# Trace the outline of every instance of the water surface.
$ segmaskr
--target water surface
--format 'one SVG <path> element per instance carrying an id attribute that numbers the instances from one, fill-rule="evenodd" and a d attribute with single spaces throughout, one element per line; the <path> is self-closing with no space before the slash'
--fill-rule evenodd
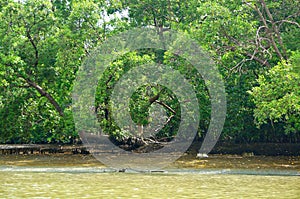
<path id="1" fill-rule="evenodd" d="M 206 159 L 197 159 L 187 156 L 183 157 L 171 165 L 162 172 L 152 172 L 146 171 L 142 173 L 128 169 L 123 172 L 116 172 L 115 170 L 107 168 L 96 160 L 91 156 L 67 155 L 35 155 L 19 156 L 9 155 L 0 157 L 0 198 L 299 198 L 300 194 L 300 170 L 299 157 L 269 157 L 211 156 Z"/>

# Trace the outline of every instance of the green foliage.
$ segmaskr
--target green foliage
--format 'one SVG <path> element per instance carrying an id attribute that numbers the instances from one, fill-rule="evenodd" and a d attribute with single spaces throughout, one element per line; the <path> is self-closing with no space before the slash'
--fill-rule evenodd
<path id="1" fill-rule="evenodd" d="M 133 132 L 121 130 L 115 122 L 112 116 L 112 109 L 114 105 L 110 102 L 112 91 L 115 85 L 125 73 L 134 68 L 147 63 L 150 63 L 157 59 L 152 51 L 148 52 L 146 50 L 139 52 L 131 52 L 114 61 L 100 78 L 96 96 L 96 109 L 100 125 L 104 132 L 118 139 L 119 139 L 125 136 L 132 136 Z M 157 102 L 151 100 L 151 98 L 156 98 L 161 102 L 162 102 L 173 110 L 168 110 L 164 106 L 169 121 L 165 123 L 165 127 L 155 134 L 153 131 L 153 136 L 159 137 L 170 137 L 176 134 L 178 126 L 180 122 L 180 107 L 177 99 L 168 88 L 158 85 L 145 85 L 141 87 L 135 89 L 137 90 L 131 95 L 129 107 L 132 120 L 137 124 L 141 126 L 146 126 L 155 118 L 151 118 L 149 114 L 152 104 Z M 176 112 L 175 115 L 172 111 Z"/>
<path id="2" fill-rule="evenodd" d="M 300 2 L 291 0 L 279 1 L 260 0 L 250 1 L 219 0 L 207 1 L 192 0 L 188 1 L 170 0 L 121 0 L 86 0 L 82 1 L 76 0 L 28 0 L 24 1 L 6 0 L 0 2 L 0 143 L 47 143 L 52 142 L 70 143 L 77 139 L 78 135 L 74 128 L 71 107 L 71 94 L 76 73 L 83 60 L 87 57 L 93 48 L 105 41 L 107 37 L 123 31 L 131 27 L 154 27 L 162 35 L 169 30 L 179 30 L 189 34 L 208 52 L 217 64 L 225 81 L 228 104 L 227 119 L 222 136 L 223 140 L 242 142 L 263 141 L 279 141 L 286 136 L 299 137 L 300 122 L 299 109 L 299 72 Z M 195 89 L 199 103 L 200 113 L 199 135 L 204 136 L 210 121 L 210 98 L 200 74 L 185 60 L 168 52 L 146 49 L 128 53 L 112 62 L 100 79 L 97 89 L 95 105 L 101 128 L 113 137 L 118 138 L 131 135 L 131 132 L 122 132 L 117 126 L 111 115 L 113 106 L 110 102 L 113 87 L 125 73 L 141 64 L 154 63 L 165 64 L 180 72 Z M 132 118 L 138 125 L 147 126 L 153 119 L 149 113 L 153 104 L 150 99 L 159 94 L 159 99 L 173 109 L 177 114 L 160 105 L 166 112 L 166 117 L 171 119 L 156 135 L 160 137 L 173 137 L 180 122 L 180 104 L 172 91 L 160 85 L 144 85 L 136 89 L 130 99 L 130 113 Z"/>
<path id="3" fill-rule="evenodd" d="M 259 86 L 253 88 L 251 92 L 250 92 L 253 96 L 256 107 L 254 111 L 254 115 L 256 119 L 257 125 L 260 126 L 270 121 L 277 123 L 281 122 L 285 124 L 285 133 L 296 133 L 300 131 L 300 84 L 299 86 L 300 78 L 299 70 L 300 62 L 300 53 L 296 52 L 288 61 L 284 60 L 280 62 L 276 66 L 269 70 L 263 75 L 259 75 L 258 82 Z"/>
<path id="4" fill-rule="evenodd" d="M 152 61 L 151 56 L 147 55 L 139 55 L 135 52 L 131 52 L 114 61 L 105 71 L 100 78 L 99 83 L 97 89 L 95 103 L 96 110 L 100 125 L 103 131 L 115 137 L 120 138 L 128 134 L 128 132 L 122 132 L 117 125 L 113 119 L 111 113 L 111 107 L 110 99 L 113 89 L 115 85 L 122 76 L 132 68 L 142 64 L 144 64 Z M 139 100 L 139 104 L 143 103 L 143 100 Z M 139 120 L 137 116 L 135 119 Z M 144 112 L 140 114 L 145 114 Z"/>
<path id="5" fill-rule="evenodd" d="M 82 59 L 87 55 L 90 49 L 103 39 L 105 34 L 111 31 L 104 32 L 102 27 L 97 25 L 103 17 L 101 12 L 105 9 L 100 1 L 96 2 L 92 1 L 71 1 L 73 2 L 62 1 L 28 0 L 23 2 L 7 1 L 1 9 L 0 16 L 0 67 L 1 91 L 0 124 L 1 128 L 0 133 L 0 142 L 5 143 L 40 143 L 55 142 L 70 143 L 79 137 L 75 130 L 71 109 L 71 92 L 77 69 L 81 64 Z"/>

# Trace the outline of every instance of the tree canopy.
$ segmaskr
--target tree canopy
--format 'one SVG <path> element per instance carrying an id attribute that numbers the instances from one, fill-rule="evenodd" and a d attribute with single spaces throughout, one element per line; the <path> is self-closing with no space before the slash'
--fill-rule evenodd
<path id="1" fill-rule="evenodd" d="M 170 0 L 80 0 L 1 0 L 0 5 L 0 143 L 70 143 L 78 141 L 79 136 L 74 126 L 71 95 L 77 70 L 96 46 L 100 45 L 113 35 L 135 27 L 152 27 L 162 34 L 166 34 L 170 30 L 181 31 L 199 42 L 200 46 L 207 51 L 217 65 L 225 82 L 227 97 L 227 117 L 221 139 L 225 141 L 239 142 L 272 141 L 299 141 L 300 132 L 299 53 L 300 39 L 300 1 L 288 0 L 271 1 L 267 0 L 228 1 L 222 0 L 205 1 L 193 0 L 188 1 Z M 95 107 L 100 126 L 106 130 L 114 139 L 121 139 L 132 135 L 118 129 L 111 115 L 111 106 L 110 99 L 113 86 L 130 69 L 144 63 L 153 62 L 170 66 L 184 75 L 195 90 L 201 112 L 198 130 L 199 137 L 205 136 L 210 120 L 210 97 L 203 79 L 192 66 L 183 59 L 167 51 L 146 49 L 128 53 L 112 62 L 98 82 Z M 180 121 L 180 106 L 172 91 L 160 85 L 146 85 L 137 89 L 131 97 L 130 110 L 132 119 L 142 127 L 152 121 L 149 112 L 151 106 L 156 105 L 167 111 L 165 127 L 155 134 L 157 138 L 171 138 L 176 135 L 176 130 Z"/>

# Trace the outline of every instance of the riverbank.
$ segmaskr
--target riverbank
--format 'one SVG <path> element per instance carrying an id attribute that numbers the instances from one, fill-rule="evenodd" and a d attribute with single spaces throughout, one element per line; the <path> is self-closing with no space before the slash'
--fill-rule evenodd
<path id="1" fill-rule="evenodd" d="M 237 144 L 233 143 L 225 143 L 220 142 L 216 144 L 216 145 L 213 149 L 210 154 L 219 154 L 240 155 L 252 155 L 257 156 L 255 155 L 276 156 L 300 156 L 300 143 L 249 143 L 251 144 L 245 143 L 241 143 Z M 202 146 L 194 142 L 189 149 L 188 152 L 190 154 L 196 154 L 198 151 L 198 146 Z"/>
<path id="2" fill-rule="evenodd" d="M 239 155 L 254 156 L 258 155 L 273 156 L 300 156 L 300 143 L 259 143 L 245 144 L 221 143 L 217 143 L 213 149 L 210 154 L 216 154 Z M 76 145 L 69 145 L 47 144 L 2 144 L 0 147 L 0 154 L 4 155 L 11 154 L 48 154 L 89 154 L 88 149 L 83 145 L 78 144 Z M 192 155 L 196 155 L 201 145 L 200 141 L 199 143 L 193 143 L 187 151 L 188 154 Z"/>

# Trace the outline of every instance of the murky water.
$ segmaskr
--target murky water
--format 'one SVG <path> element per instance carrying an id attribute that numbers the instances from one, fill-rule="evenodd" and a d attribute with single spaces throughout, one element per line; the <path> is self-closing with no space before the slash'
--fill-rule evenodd
<path id="1" fill-rule="evenodd" d="M 210 156 L 209 158 L 197 160 L 187 156 L 182 158 L 167 168 L 164 172 L 140 173 L 130 170 L 126 170 L 124 174 L 107 168 L 96 160 L 91 156 L 55 155 L 48 156 L 32 155 L 27 156 L 0 156 L 0 198 L 300 198 L 300 157 L 261 157 L 219 156 Z"/>

